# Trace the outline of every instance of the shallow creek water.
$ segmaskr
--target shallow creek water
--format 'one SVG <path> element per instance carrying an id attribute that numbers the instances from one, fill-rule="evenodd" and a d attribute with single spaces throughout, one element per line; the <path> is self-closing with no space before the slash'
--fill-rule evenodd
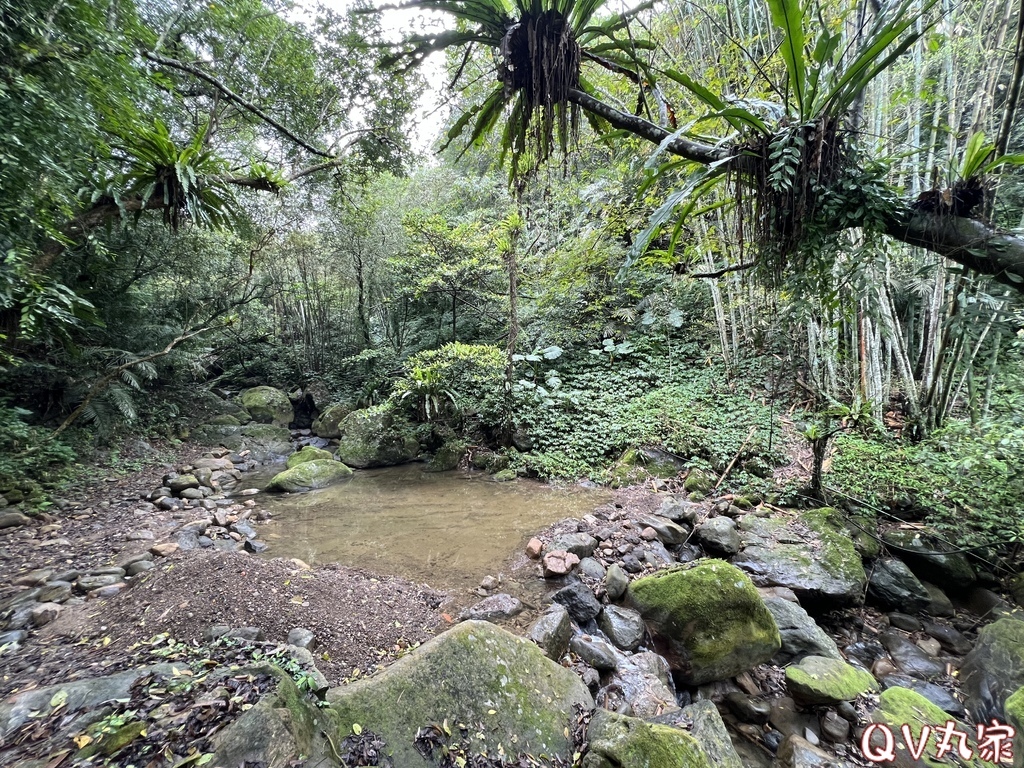
<path id="1" fill-rule="evenodd" d="M 436 473 L 424 472 L 420 463 L 397 467 L 357 471 L 349 481 L 322 490 L 286 496 L 261 495 L 260 505 L 271 512 L 274 518 L 260 533 L 270 545 L 269 557 L 297 557 L 311 564 L 339 563 L 399 576 L 452 592 L 456 604 L 464 605 L 484 575 L 502 575 L 507 582 L 501 589 L 528 601 L 534 587 L 541 589 L 543 582 L 512 571 L 522 565 L 523 549 L 529 538 L 559 519 L 582 516 L 612 498 L 605 491 L 575 487 L 555 487 L 524 479 L 500 484 L 484 473 L 459 471 Z"/>

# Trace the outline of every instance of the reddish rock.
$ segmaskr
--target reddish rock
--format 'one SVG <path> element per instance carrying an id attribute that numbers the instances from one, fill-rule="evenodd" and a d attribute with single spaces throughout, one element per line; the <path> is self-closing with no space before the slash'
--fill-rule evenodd
<path id="1" fill-rule="evenodd" d="M 641 538 L 648 541 L 654 541 L 657 537 L 657 532 L 653 528 L 649 527 L 645 527 L 640 534 Z"/>
<path id="2" fill-rule="evenodd" d="M 555 550 L 544 555 L 543 560 L 544 574 L 546 578 L 563 576 L 568 574 L 581 561 L 577 555 L 561 550 Z"/>
<path id="3" fill-rule="evenodd" d="M 166 557 L 174 553 L 179 549 L 179 545 L 174 542 L 165 542 L 151 547 L 149 551 L 155 556 L 160 557 Z"/>
<path id="4" fill-rule="evenodd" d="M 534 537 L 527 543 L 526 552 L 527 556 L 533 559 L 539 558 L 543 548 L 543 543 L 538 538 Z"/>

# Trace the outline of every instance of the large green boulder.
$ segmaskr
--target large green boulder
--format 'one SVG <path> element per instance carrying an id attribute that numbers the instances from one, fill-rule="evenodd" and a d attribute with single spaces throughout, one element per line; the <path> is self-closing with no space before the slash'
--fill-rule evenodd
<path id="1" fill-rule="evenodd" d="M 328 451 L 307 445 L 298 451 L 289 456 L 286 462 L 287 469 L 291 469 L 303 463 L 321 460 L 328 461 L 333 460 L 333 455 Z"/>
<path id="2" fill-rule="evenodd" d="M 1014 760 L 1013 764 L 1014 768 L 1021 768 L 1024 764 L 1024 687 L 1016 690 L 1006 701 L 1004 707 L 1005 722 L 1014 728 L 1015 733 L 1013 743 Z"/>
<path id="3" fill-rule="evenodd" d="M 419 445 L 410 425 L 394 414 L 388 404 L 350 412 L 342 421 L 339 427 L 340 433 L 337 458 L 349 466 L 360 468 L 397 465 L 410 461 L 418 455 Z"/>
<path id="4" fill-rule="evenodd" d="M 950 755 L 941 760 L 936 759 L 944 724 L 951 721 L 949 714 L 917 692 L 901 687 L 891 687 L 880 694 L 878 706 L 871 714 L 870 720 L 887 729 L 892 736 L 894 759 L 878 760 L 899 768 L 949 768 L 952 764 L 964 768 L 981 768 L 985 764 L 980 759 L 949 761 Z M 881 756 L 885 745 L 885 731 L 877 726 L 869 726 L 870 732 L 866 734 L 869 749 L 867 753 L 868 758 Z M 921 755 L 917 758 L 912 755 L 902 732 L 904 727 L 908 727 L 914 745 L 919 744 L 922 731 L 926 725 L 930 728 L 930 734 Z M 977 757 L 976 728 L 952 720 L 956 729 L 969 735 L 969 747 Z M 958 740 L 955 736 L 952 740 L 953 751 L 955 755 Z"/>
<path id="5" fill-rule="evenodd" d="M 757 586 L 783 586 L 792 589 L 808 609 L 821 608 L 829 610 L 842 606 L 862 603 L 867 578 L 861 559 L 836 510 L 828 508 L 802 512 L 787 520 L 760 518 L 750 514 L 743 517 L 738 525 L 743 549 L 731 562 L 751 574 Z"/>
<path id="6" fill-rule="evenodd" d="M 659 652 L 667 658 L 680 681 L 688 685 L 698 685 L 731 677 L 772 658 L 781 646 L 780 634 L 775 622 L 749 577 L 733 565 L 717 559 L 702 559 L 691 563 L 672 567 L 632 582 L 627 592 L 628 603 L 640 612 L 653 636 Z"/>
<path id="7" fill-rule="evenodd" d="M 583 762 L 583 768 L 704 768 L 713 768 L 719 764 L 705 752 L 695 737 L 685 730 L 667 725 L 653 724 L 643 720 L 618 714 L 598 708 L 590 724 L 587 736 L 590 749 Z"/>
<path id="8" fill-rule="evenodd" d="M 330 690 L 326 698 L 339 717 L 339 738 L 351 733 L 354 725 L 382 736 L 396 767 L 431 766 L 414 745 L 418 729 L 448 722 L 454 738 L 459 736 L 458 723 L 466 724 L 471 747 L 479 752 L 544 754 L 571 761 L 574 747 L 567 734 L 575 716 L 574 708 L 592 709 L 594 705 L 589 691 L 576 674 L 547 658 L 537 646 L 486 621 L 465 621 L 434 638 L 374 676 Z"/>
<path id="9" fill-rule="evenodd" d="M 795 665 L 789 666 L 786 670 L 787 685 L 793 697 L 798 703 L 806 705 L 833 705 L 843 701 L 852 701 L 860 695 L 877 689 L 877 682 L 870 673 L 856 668 L 841 660 L 820 656 L 808 656 Z"/>
<path id="10" fill-rule="evenodd" d="M 312 432 L 319 437 L 330 439 L 335 439 L 340 437 L 340 426 L 341 422 L 348 414 L 352 412 L 352 408 L 344 404 L 337 404 L 331 406 L 321 413 L 313 423 L 312 428 Z"/>
<path id="11" fill-rule="evenodd" d="M 323 488 L 349 478 L 353 474 L 351 469 L 342 463 L 331 458 L 326 460 L 314 460 L 301 463 L 274 476 L 266 488 L 270 491 L 281 491 L 291 493 L 300 492 Z"/>
<path id="12" fill-rule="evenodd" d="M 982 720 L 988 721 L 989 716 L 999 716 L 1008 698 L 1024 684 L 1024 621 L 1006 617 L 987 625 L 980 630 L 974 647 L 966 656 L 960 671 L 960 679 L 963 691 L 967 694 L 967 707 Z"/>
<path id="13" fill-rule="evenodd" d="M 209 446 L 222 446 L 233 451 L 241 450 L 243 441 L 242 428 L 236 425 L 221 424 L 213 422 L 197 426 L 190 433 L 190 439 L 200 445 Z"/>
<path id="14" fill-rule="evenodd" d="M 286 393 L 273 387 L 265 386 L 260 386 L 243 391 L 240 398 L 243 405 L 250 414 L 253 421 L 283 427 L 287 427 L 294 419 L 292 404 Z"/>

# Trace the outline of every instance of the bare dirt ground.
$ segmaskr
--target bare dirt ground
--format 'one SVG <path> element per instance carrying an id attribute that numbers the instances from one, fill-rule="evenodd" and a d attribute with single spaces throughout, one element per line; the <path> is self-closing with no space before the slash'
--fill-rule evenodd
<path id="1" fill-rule="evenodd" d="M 267 641 L 285 642 L 290 629 L 300 627 L 312 630 L 318 643 L 314 655 L 319 668 L 333 685 L 354 674 L 365 674 L 433 634 L 445 623 L 441 616 L 445 594 L 401 579 L 338 566 L 302 569 L 292 561 L 262 558 L 244 553 L 194 550 L 156 559 L 157 568 L 137 577 L 119 595 L 67 605 L 56 620 L 34 631 L 17 652 L 0 654 L 0 696 L 69 679 L 93 677 L 149 661 L 147 640 L 164 632 L 179 641 L 197 645 L 212 625 L 261 628 Z M 32 570 L 81 571 L 113 565 L 162 541 L 177 527 L 203 511 L 151 511 L 141 515 L 137 509 L 142 495 L 157 486 L 170 465 L 155 465 L 124 478 L 102 476 L 62 498 L 63 510 L 34 519 L 31 525 L 0 530 L 0 601 L 26 588 L 15 583 Z M 186 463 L 202 451 L 187 445 L 173 457 L 176 464 Z M 152 531 L 154 540 L 132 540 L 139 531 Z"/>

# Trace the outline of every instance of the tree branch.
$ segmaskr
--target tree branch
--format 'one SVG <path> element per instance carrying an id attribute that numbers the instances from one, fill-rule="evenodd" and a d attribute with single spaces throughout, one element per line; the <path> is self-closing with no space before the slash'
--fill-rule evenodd
<path id="1" fill-rule="evenodd" d="M 883 222 L 882 232 L 896 240 L 934 252 L 1024 293 L 1024 237 L 1000 231 L 976 219 L 915 211 L 909 205 Z M 609 122 L 612 126 L 659 145 L 672 136 L 670 132 L 648 121 L 621 111 L 581 91 L 569 90 L 568 98 L 571 102 Z M 743 174 L 742 156 L 732 154 L 727 150 L 677 137 L 667 142 L 666 150 L 672 154 L 704 165 L 731 159 L 733 168 Z M 702 277 L 716 277 L 713 272 Z"/>
<path id="2" fill-rule="evenodd" d="M 257 106 L 234 92 L 219 80 L 198 67 L 188 63 L 164 57 L 150 51 L 143 51 L 142 55 L 147 59 L 157 64 L 190 74 L 210 84 L 226 98 L 270 125 L 287 138 L 309 151 L 319 156 L 333 159 L 333 155 L 315 147 L 295 134 Z"/>
<path id="3" fill-rule="evenodd" d="M 696 279 L 713 279 L 721 277 L 726 274 L 738 271 L 743 271 L 755 267 L 757 263 L 751 262 L 745 262 L 736 265 L 725 267 L 719 270 L 711 272 L 695 273 L 688 273 L 684 272 L 687 276 Z"/>

